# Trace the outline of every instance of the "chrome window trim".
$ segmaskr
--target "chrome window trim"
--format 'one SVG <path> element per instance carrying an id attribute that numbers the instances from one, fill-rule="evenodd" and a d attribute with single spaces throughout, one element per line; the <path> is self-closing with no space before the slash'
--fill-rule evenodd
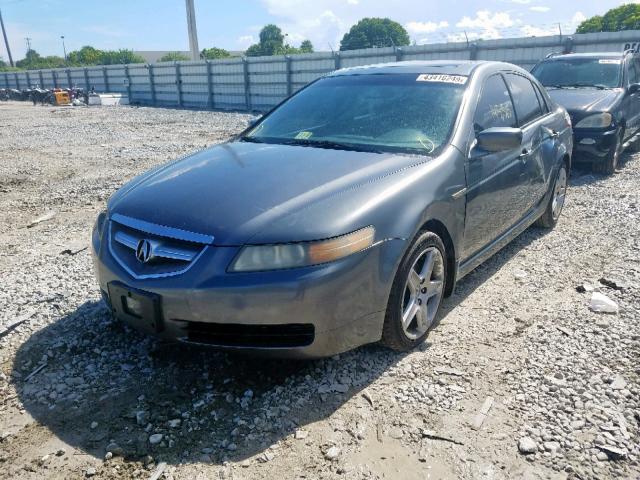
<path id="1" fill-rule="evenodd" d="M 156 235 L 184 241 L 209 245 L 213 243 L 214 237 L 210 235 L 202 234 L 167 226 L 155 224 L 116 213 L 111 216 L 111 220 L 128 227 L 144 232 Z"/>

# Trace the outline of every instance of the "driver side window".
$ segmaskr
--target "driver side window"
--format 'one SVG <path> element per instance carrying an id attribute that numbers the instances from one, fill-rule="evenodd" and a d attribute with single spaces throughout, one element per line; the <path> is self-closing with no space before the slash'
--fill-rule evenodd
<path id="1" fill-rule="evenodd" d="M 508 89 L 501 75 L 497 74 L 490 77 L 485 81 L 480 98 L 477 105 L 474 117 L 474 129 L 476 133 L 492 127 L 515 127 L 517 126 L 514 108 Z"/>

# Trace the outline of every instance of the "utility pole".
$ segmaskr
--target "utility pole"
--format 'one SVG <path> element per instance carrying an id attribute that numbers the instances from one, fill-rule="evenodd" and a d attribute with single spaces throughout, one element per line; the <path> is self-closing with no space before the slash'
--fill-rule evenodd
<path id="1" fill-rule="evenodd" d="M 2 29 L 5 44 L 11 68 L 12 67 L 14 67 L 14 64 L 9 45 L 5 28 L 2 17 L 1 10 L 0 11 L 0 25 Z"/>
<path id="2" fill-rule="evenodd" d="M 186 0 L 187 20 L 188 26 L 189 42 L 192 60 L 195 61 L 199 60 L 200 56 L 198 44 L 196 24 L 196 20 L 194 4 L 194 0 Z"/>
<path id="3" fill-rule="evenodd" d="M 27 47 L 27 52 L 28 54 L 31 50 L 31 40 L 33 40 L 29 37 L 25 37 L 25 39 Z"/>
<path id="4" fill-rule="evenodd" d="M 65 64 L 67 61 L 67 56 L 65 42 L 64 40 L 65 38 L 63 34 L 60 38 L 61 38 L 62 42 L 64 56 Z"/>

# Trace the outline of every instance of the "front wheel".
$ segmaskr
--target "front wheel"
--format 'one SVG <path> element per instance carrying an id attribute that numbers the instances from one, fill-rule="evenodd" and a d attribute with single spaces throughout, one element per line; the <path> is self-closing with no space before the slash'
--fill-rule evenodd
<path id="1" fill-rule="evenodd" d="M 447 275 L 446 252 L 442 240 L 433 232 L 421 232 L 414 241 L 402 261 L 394 280 L 388 304 L 383 330 L 382 343 L 393 350 L 406 351 L 413 348 L 425 339 L 430 329 L 436 325 L 436 319 L 444 292 Z"/>
<path id="2" fill-rule="evenodd" d="M 618 166 L 619 160 L 623 150 L 624 138 L 624 131 L 621 127 L 618 133 L 617 133 L 614 145 L 613 145 L 602 163 L 593 163 L 593 172 L 600 173 L 607 175 L 613 174 Z"/>
<path id="3" fill-rule="evenodd" d="M 562 211 L 565 202 L 568 182 L 566 165 L 563 162 L 558 171 L 553 187 L 552 193 L 545 211 L 542 215 L 536 222 L 536 226 L 547 228 L 552 228 L 556 225 Z"/>

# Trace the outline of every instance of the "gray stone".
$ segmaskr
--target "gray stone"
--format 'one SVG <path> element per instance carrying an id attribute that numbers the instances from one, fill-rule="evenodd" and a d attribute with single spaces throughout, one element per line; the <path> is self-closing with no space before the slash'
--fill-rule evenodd
<path id="1" fill-rule="evenodd" d="M 163 434 L 161 434 L 157 433 L 159 434 L 154 434 L 150 436 L 149 437 L 149 443 L 153 445 L 159 444 L 162 440 L 163 438 Z"/>
<path id="2" fill-rule="evenodd" d="M 325 458 L 332 461 L 337 459 L 339 456 L 341 452 L 340 448 L 336 447 L 337 446 L 332 446 L 324 454 Z"/>
<path id="3" fill-rule="evenodd" d="M 518 447 L 520 453 L 525 454 L 531 454 L 537 452 L 538 447 L 535 441 L 530 437 L 523 437 L 519 440 Z"/>

